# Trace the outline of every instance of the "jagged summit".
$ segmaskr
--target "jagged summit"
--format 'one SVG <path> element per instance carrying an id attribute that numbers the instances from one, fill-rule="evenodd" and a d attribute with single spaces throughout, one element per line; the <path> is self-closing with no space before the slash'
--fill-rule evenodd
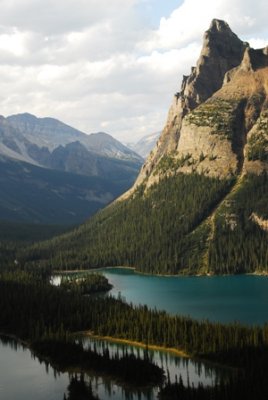
<path id="1" fill-rule="evenodd" d="M 218 19 L 214 19 L 211 23 L 210 27 L 205 33 L 203 39 L 203 44 L 200 56 L 197 62 L 196 67 L 192 67 L 190 76 L 184 76 L 180 91 L 176 93 L 169 111 L 166 124 L 158 141 L 156 146 L 144 165 L 134 187 L 129 193 L 125 194 L 122 198 L 128 197 L 138 185 L 139 185 L 147 179 L 149 186 L 158 180 L 158 176 L 155 172 L 155 169 L 163 155 L 177 151 L 181 133 L 182 123 L 185 116 L 208 99 L 223 86 L 225 74 L 229 71 L 240 65 L 243 59 L 245 51 L 248 47 L 248 43 L 240 40 L 232 31 L 227 23 Z"/>
<path id="2" fill-rule="evenodd" d="M 223 20 L 220 20 L 215 18 L 215 19 L 212 20 L 209 29 L 209 31 L 228 31 L 232 33 L 232 32 L 227 22 Z"/>
<path id="3" fill-rule="evenodd" d="M 246 142 L 251 136 L 250 131 L 260 116 L 264 119 L 266 114 L 261 112 L 265 107 L 267 95 L 267 71 L 260 73 L 259 70 L 265 69 L 268 65 L 268 48 L 255 50 L 250 48 L 248 43 L 240 40 L 225 21 L 214 19 L 204 35 L 202 49 L 196 67 L 192 67 L 191 74 L 183 77 L 180 93 L 176 93 L 170 108 L 166 124 L 158 142 L 152 153 L 145 163 L 137 180 L 133 190 L 143 182 L 148 186 L 159 181 L 161 174 L 161 159 L 171 155 L 178 165 L 181 158 L 189 157 L 189 161 L 178 168 L 183 172 L 188 173 L 194 170 L 198 172 L 204 171 L 209 175 L 222 177 L 231 174 L 236 174 L 243 169 L 244 153 L 247 149 Z M 132 190 L 123 197 L 127 197 L 134 191 Z M 223 129 L 226 129 L 226 135 L 222 135 Z M 256 169 L 263 170 L 264 166 L 260 166 Z"/>
<path id="4" fill-rule="evenodd" d="M 203 44 L 200 56 L 195 67 L 193 67 L 190 76 L 187 77 L 182 84 L 180 95 L 186 97 L 186 103 L 191 110 L 206 100 L 216 91 L 222 86 L 225 73 L 229 70 L 239 65 L 242 59 L 244 52 L 248 45 L 248 43 L 241 41 L 231 30 L 228 24 L 223 21 L 214 19 L 211 24 L 210 29 L 205 32 L 203 39 Z"/>

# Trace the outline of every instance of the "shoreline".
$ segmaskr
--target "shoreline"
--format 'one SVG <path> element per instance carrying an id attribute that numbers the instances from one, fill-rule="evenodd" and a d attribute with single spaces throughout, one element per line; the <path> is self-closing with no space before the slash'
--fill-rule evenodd
<path id="1" fill-rule="evenodd" d="M 196 357 L 182 350 L 176 348 L 168 347 L 157 345 L 150 344 L 146 345 L 145 343 L 127 339 L 117 338 L 110 336 L 105 336 L 97 335 L 90 331 L 71 332 L 71 336 L 77 336 L 77 335 L 91 338 L 97 340 L 101 340 L 113 343 L 124 344 L 128 346 L 133 346 L 154 351 L 160 351 L 164 353 L 168 353 L 177 357 L 199 362 L 218 368 L 225 370 L 237 371 L 239 368 L 216 361 L 214 361 L 204 358 Z M 4 332 L 0 332 L 0 338 L 3 337 L 15 341 L 23 347 L 28 349 L 34 356 L 39 356 L 44 360 L 50 363 L 51 366 L 61 372 L 68 372 L 83 371 L 85 372 L 90 371 L 81 367 L 73 367 L 67 366 L 63 368 L 59 366 L 54 362 L 53 357 L 48 357 L 43 354 L 41 354 L 33 347 L 31 343 L 24 340 L 13 334 L 6 333 Z M 92 368 L 91 373 L 96 373 Z M 102 376 L 110 376 L 105 374 Z"/>
<path id="2" fill-rule="evenodd" d="M 208 273 L 184 274 L 186 273 L 170 274 L 157 274 L 139 271 L 136 267 L 122 266 L 106 266 L 108 267 L 103 267 L 91 269 L 61 270 L 54 270 L 52 274 L 62 274 L 62 275 L 70 273 L 70 274 L 77 273 L 88 273 L 92 272 L 93 273 L 97 272 L 101 270 L 110 270 L 118 268 L 118 269 L 131 270 L 136 274 L 145 276 L 173 278 L 176 277 L 180 278 L 185 277 L 185 278 L 194 277 L 198 278 L 201 277 L 218 277 L 241 276 L 257 276 L 268 277 L 268 271 L 263 270 L 245 273 L 237 274 L 225 274 L 219 275 Z"/>
<path id="3" fill-rule="evenodd" d="M 116 338 L 111 336 L 107 336 L 97 335 L 89 331 L 84 331 L 76 333 L 76 334 L 85 336 L 93 339 L 106 341 L 108 342 L 128 345 L 129 346 L 133 346 L 145 349 L 156 351 L 160 351 L 168 353 L 175 355 L 179 357 L 188 358 L 194 358 L 189 354 L 185 352 L 185 351 L 170 347 L 160 346 L 161 345 L 145 344 L 145 343 L 127 339 L 120 338 Z"/>
<path id="4" fill-rule="evenodd" d="M 0 332 L 0 338 L 2 337 L 10 339 L 15 341 L 21 345 L 31 350 L 31 346 L 30 343 L 22 339 L 14 334 L 12 334 L 4 332 Z"/>
<path id="5" fill-rule="evenodd" d="M 92 332 L 88 331 L 76 332 L 76 334 L 91 338 L 97 340 L 101 340 L 113 343 L 120 344 L 124 344 L 128 346 L 133 346 L 154 351 L 160 351 L 164 353 L 168 353 L 175 356 L 202 363 L 214 367 L 219 368 L 223 370 L 233 371 L 237 371 L 239 369 L 231 365 L 225 364 L 218 361 L 214 361 L 209 359 L 191 355 L 190 353 L 186 353 L 184 350 L 180 350 L 176 348 L 168 347 L 157 345 L 150 344 L 146 345 L 145 343 L 127 339 L 117 338 L 111 336 L 107 336 L 97 335 Z"/>

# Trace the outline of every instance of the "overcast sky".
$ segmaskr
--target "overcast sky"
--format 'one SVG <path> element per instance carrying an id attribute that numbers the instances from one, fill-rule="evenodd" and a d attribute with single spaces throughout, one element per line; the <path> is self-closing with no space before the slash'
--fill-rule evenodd
<path id="1" fill-rule="evenodd" d="M 268 0 L 83 0 L 0 0 L 0 90 L 1 114 L 5 116 L 18 113 L 29 112 L 40 117 L 47 116 L 55 117 L 87 133 L 104 131 L 125 142 L 134 142 L 144 135 L 162 130 L 173 94 L 179 90 L 182 74 L 187 75 L 199 55 L 203 32 L 208 29 L 211 19 L 218 18 L 226 20 L 232 29 L 241 39 L 249 41 L 252 47 L 263 47 L 268 45 Z"/>

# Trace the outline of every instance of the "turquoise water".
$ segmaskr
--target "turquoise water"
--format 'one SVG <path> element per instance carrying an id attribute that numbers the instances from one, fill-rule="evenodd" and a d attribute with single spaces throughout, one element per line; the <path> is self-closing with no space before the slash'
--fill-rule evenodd
<path id="1" fill-rule="evenodd" d="M 120 296 L 135 304 L 145 304 L 153 308 L 164 309 L 169 312 L 175 314 L 189 315 L 194 318 L 225 322 L 238 321 L 249 324 L 262 324 L 268 321 L 268 277 L 248 276 L 202 277 L 163 277 L 137 274 L 131 269 L 114 268 L 101 270 L 114 286 L 110 293 L 114 296 Z M 32 356 L 31 352 L 13 341 L 2 341 L 0 337 L 0 399 L 7 400 L 32 399 L 39 400 L 62 400 L 69 383 L 69 375 L 65 373 L 60 373 Z M 168 371 L 172 381 L 181 375 L 184 381 L 189 378 L 190 382 L 195 385 L 201 382 L 210 386 L 219 376 L 228 372 L 191 360 L 186 360 L 168 353 L 155 351 L 151 353 L 154 361 Z M 157 398 L 157 388 L 140 391 L 121 386 L 117 383 L 108 378 L 97 376 L 92 374 L 85 379 L 91 381 L 94 392 L 103 400 L 148 400 Z M 108 345 L 110 353 L 124 351 L 124 345 L 108 342 L 98 341 L 96 345 L 101 350 L 104 345 Z M 143 352 L 137 348 L 127 346 L 135 352 Z M 54 284 L 59 282 L 60 278 L 53 277 Z M 90 340 L 85 338 L 85 345 L 89 345 Z"/>
<path id="2" fill-rule="evenodd" d="M 228 322 L 237 321 L 247 324 L 263 324 L 268 321 L 268 277 L 247 275 L 232 276 L 202 277 L 169 277 L 145 275 L 135 273 L 134 270 L 121 268 L 107 268 L 100 271 L 107 277 L 114 287 L 110 293 L 116 297 L 120 294 L 126 301 L 135 304 L 146 304 L 150 307 L 159 309 L 163 309 L 170 313 L 175 314 L 188 315 L 194 318 L 201 319 L 208 319 L 212 321 Z"/>

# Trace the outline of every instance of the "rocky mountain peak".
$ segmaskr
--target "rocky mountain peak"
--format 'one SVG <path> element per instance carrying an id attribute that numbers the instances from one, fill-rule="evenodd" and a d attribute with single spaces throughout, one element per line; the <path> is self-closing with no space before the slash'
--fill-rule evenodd
<path id="1" fill-rule="evenodd" d="M 205 33 L 203 39 L 203 44 L 200 56 L 197 62 L 196 67 L 192 68 L 191 74 L 186 78 L 184 80 L 180 94 L 187 97 L 187 104 L 190 110 L 191 110 L 206 100 L 221 87 L 223 82 L 225 73 L 229 70 L 237 66 L 241 63 L 245 49 L 248 47 L 248 43 L 241 41 L 232 31 L 227 23 L 220 20 L 214 19 L 211 24 L 209 29 Z"/>
<path id="2" fill-rule="evenodd" d="M 190 75 L 184 76 L 182 81 L 181 90 L 174 95 L 173 101 L 169 111 L 167 121 L 165 126 L 155 148 L 145 163 L 133 189 L 134 189 L 149 177 L 149 185 L 158 180 L 157 174 L 152 174 L 155 170 L 156 166 L 164 154 L 168 154 L 177 151 L 181 133 L 182 122 L 186 115 L 208 99 L 223 86 L 225 74 L 229 71 L 240 65 L 243 59 L 245 51 L 248 47 L 248 43 L 240 40 L 225 21 L 213 19 L 209 28 L 205 33 L 203 39 L 203 44 L 200 56 L 195 67 L 192 67 Z"/>
<path id="3" fill-rule="evenodd" d="M 232 33 L 232 32 L 228 24 L 228 23 L 223 20 L 215 19 L 214 18 L 211 22 L 209 29 L 209 31 L 224 31 Z"/>

